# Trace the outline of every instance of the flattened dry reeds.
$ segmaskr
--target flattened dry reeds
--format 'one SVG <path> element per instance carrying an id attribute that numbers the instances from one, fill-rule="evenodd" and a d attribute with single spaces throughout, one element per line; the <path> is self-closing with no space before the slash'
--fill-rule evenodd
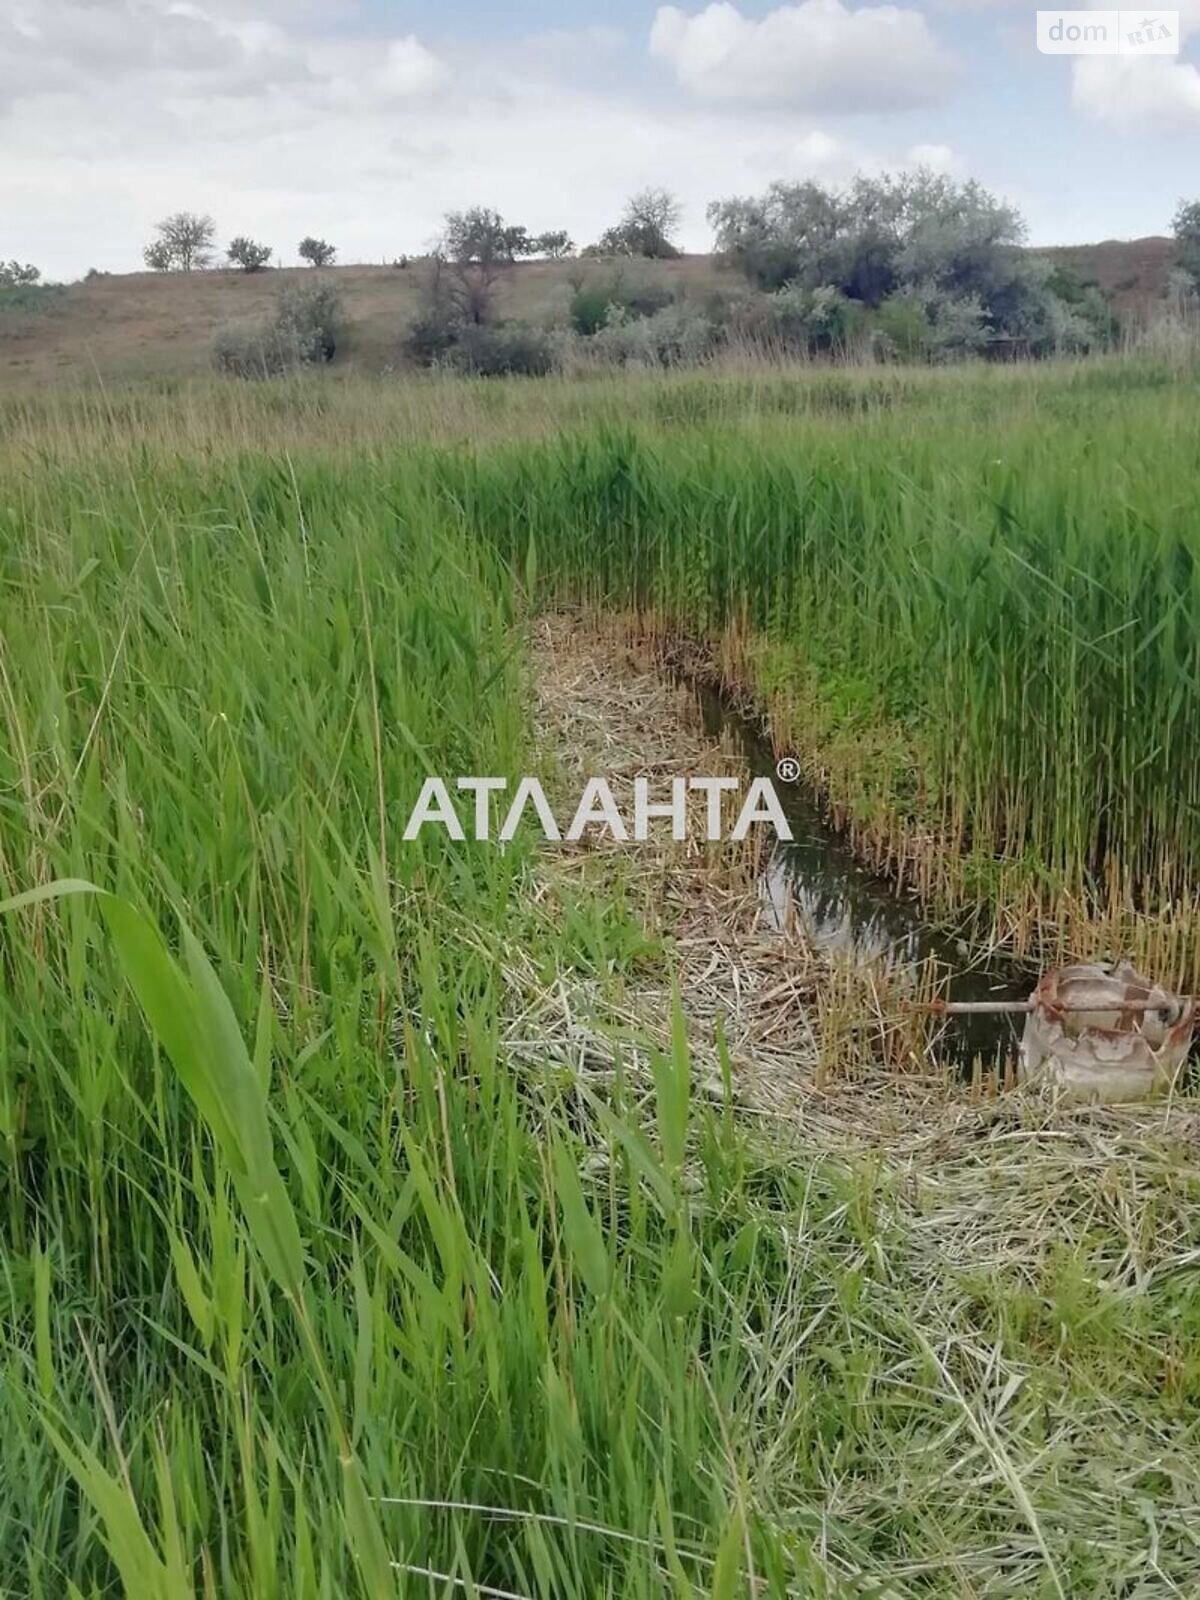
<path id="1" fill-rule="evenodd" d="M 699 1051 L 710 1051 L 705 1075 L 719 1084 L 719 1064 L 712 1052 L 719 1025 L 740 1094 L 761 1110 L 785 1110 L 812 1088 L 852 1076 L 865 1065 L 889 1064 L 941 1082 L 941 1070 L 927 1053 L 924 1028 L 902 1004 L 903 980 L 881 968 L 867 972 L 812 949 L 789 918 L 776 930 L 764 904 L 762 872 L 774 837 L 769 829 L 753 829 L 742 843 L 706 841 L 699 810 L 688 813 L 693 833 L 683 842 L 672 841 L 668 824 L 652 828 L 646 842 L 618 842 L 602 831 L 552 851 L 554 891 L 605 902 L 618 894 L 653 940 L 669 940 L 674 977 Z M 666 680 L 623 619 L 572 613 L 538 619 L 531 658 L 540 742 L 565 795 L 576 794 L 585 776 L 602 773 L 610 780 L 618 805 L 628 812 L 635 778 L 645 778 L 664 793 L 672 776 L 745 775 L 744 763 L 729 746 L 704 734 L 692 690 Z M 660 974 L 657 984 L 639 983 L 637 1009 L 653 1037 L 670 1014 L 670 986 Z"/>

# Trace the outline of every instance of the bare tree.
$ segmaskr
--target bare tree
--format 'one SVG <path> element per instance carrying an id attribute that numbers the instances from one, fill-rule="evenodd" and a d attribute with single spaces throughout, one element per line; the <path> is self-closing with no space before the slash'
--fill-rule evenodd
<path id="1" fill-rule="evenodd" d="M 147 266 L 158 271 L 177 270 L 186 272 L 206 268 L 212 263 L 216 226 L 211 216 L 181 211 L 168 217 L 156 225 L 157 238 L 144 249 L 143 256 Z"/>

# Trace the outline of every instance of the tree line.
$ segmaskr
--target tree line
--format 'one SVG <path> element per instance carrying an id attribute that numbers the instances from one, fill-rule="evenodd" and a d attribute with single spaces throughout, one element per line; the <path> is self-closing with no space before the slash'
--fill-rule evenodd
<path id="1" fill-rule="evenodd" d="M 535 257 L 558 261 L 576 255 L 576 245 L 565 229 L 531 233 L 527 226 L 508 224 L 496 210 L 481 206 L 446 215 L 444 230 L 432 247 L 431 254 L 498 265 Z M 624 254 L 667 259 L 682 254 L 672 238 L 682 213 L 677 199 L 664 189 L 646 189 L 631 197 L 620 220 L 605 231 L 595 245 L 587 247 L 583 254 Z M 216 221 L 208 214 L 179 210 L 156 225 L 155 236 L 143 249 L 143 260 L 150 270 L 186 272 L 211 269 L 218 258 Z M 228 265 L 252 273 L 269 267 L 274 252 L 271 246 L 240 234 L 229 242 L 224 255 Z M 298 246 L 299 257 L 311 266 L 326 267 L 336 263 L 336 247 L 322 239 L 307 235 Z M 395 265 L 407 265 L 408 257 L 400 257 Z"/>
<path id="2" fill-rule="evenodd" d="M 972 181 L 961 183 L 921 169 L 915 173 L 858 178 L 844 190 L 814 182 L 774 182 L 763 195 L 715 200 L 706 209 L 717 253 L 736 263 L 761 289 L 836 287 L 849 299 L 874 307 L 902 288 L 922 282 L 979 293 L 987 301 L 1020 292 L 1010 253 L 1025 245 L 1025 225 L 1018 211 Z M 677 198 L 665 188 L 646 188 L 630 198 L 619 221 L 579 252 L 565 229 L 533 233 L 485 205 L 448 213 L 430 256 L 495 272 L 521 259 L 621 256 L 671 260 L 682 255 L 676 236 L 683 211 Z M 151 271 L 211 270 L 218 257 L 216 221 L 206 213 L 178 211 L 159 222 L 142 258 Z M 1181 201 L 1171 223 L 1177 247 L 1176 269 L 1186 288 L 1200 289 L 1200 200 Z M 275 253 L 271 246 L 239 234 L 225 247 L 225 262 L 248 273 L 266 269 Z M 336 264 L 336 246 L 310 234 L 297 244 L 299 259 L 316 268 Z M 0 288 L 37 285 L 42 277 L 36 265 L 0 260 Z M 997 281 L 993 270 L 1007 251 L 1009 268 Z M 967 256 L 975 257 L 975 274 L 963 269 Z"/>
<path id="3" fill-rule="evenodd" d="M 210 270 L 217 256 L 215 220 L 207 214 L 179 210 L 156 224 L 155 236 L 143 249 L 143 259 L 147 267 L 158 272 Z M 272 247 L 244 235 L 238 235 L 231 240 L 225 252 L 227 264 L 248 273 L 260 272 L 269 266 L 274 252 Z M 307 235 L 297 246 L 300 259 L 314 267 L 328 267 L 336 262 L 336 247 L 323 239 Z"/>
<path id="4" fill-rule="evenodd" d="M 858 178 L 845 187 L 777 181 L 760 194 L 715 200 L 707 209 L 717 257 L 743 286 L 688 290 L 677 280 L 638 278 L 634 264 L 678 258 L 681 206 L 670 190 L 649 187 L 630 197 L 616 222 L 580 251 L 565 229 L 534 232 L 485 205 L 447 213 L 440 234 L 420 259 L 419 313 L 401 339 L 409 361 L 479 372 L 543 371 L 579 349 L 614 361 L 663 363 L 699 358 L 735 340 L 784 353 L 818 353 L 855 347 L 876 355 L 939 360 L 972 353 L 1042 354 L 1100 348 L 1116 334 L 1116 318 L 1097 287 L 1031 252 L 1020 212 L 978 184 L 923 170 Z M 278 351 L 303 351 L 302 360 L 330 359 L 339 312 L 336 290 L 313 288 L 310 306 L 285 295 L 274 324 L 257 334 L 251 369 L 279 363 Z M 180 210 L 159 223 L 143 257 L 154 271 L 187 273 L 211 268 L 218 259 L 216 222 L 210 215 Z M 527 323 L 504 317 L 501 286 L 516 262 L 536 258 L 575 262 L 564 276 L 571 291 L 568 307 Z M 1170 292 L 1172 310 L 1200 304 L 1200 201 L 1181 202 L 1172 223 L 1177 248 Z M 223 252 L 228 265 L 252 274 L 271 266 L 273 249 L 241 234 Z M 41 292 L 37 267 L 14 260 L 0 265 L 0 294 Z M 297 245 L 301 260 L 318 269 L 335 264 L 338 249 L 326 239 L 308 235 Z M 235 352 L 226 370 L 247 366 Z"/>

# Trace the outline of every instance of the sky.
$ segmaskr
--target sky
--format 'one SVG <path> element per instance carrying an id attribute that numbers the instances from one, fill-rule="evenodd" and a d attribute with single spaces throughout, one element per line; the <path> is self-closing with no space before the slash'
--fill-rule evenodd
<path id="1" fill-rule="evenodd" d="M 89 270 L 136 271 L 156 220 L 179 208 L 212 213 L 222 242 L 243 233 L 271 244 L 286 265 L 306 233 L 332 240 L 342 261 L 382 261 L 428 248 L 446 211 L 484 203 L 534 232 L 563 227 L 582 245 L 616 220 L 628 195 L 648 185 L 669 187 L 684 206 L 680 242 L 691 250 L 709 249 L 708 201 L 761 192 L 774 179 L 844 182 L 856 173 L 928 167 L 977 180 L 1020 207 L 1035 245 L 1164 234 L 1180 197 L 1200 198 L 1200 0 L 1180 0 L 1183 48 L 1179 57 L 1044 57 L 1035 48 L 1035 9 L 998 0 L 929 0 L 923 5 L 824 0 L 643 4 L 638 0 L 438 0 L 0 0 L 0 258 L 34 262 L 49 278 L 71 280 Z"/>

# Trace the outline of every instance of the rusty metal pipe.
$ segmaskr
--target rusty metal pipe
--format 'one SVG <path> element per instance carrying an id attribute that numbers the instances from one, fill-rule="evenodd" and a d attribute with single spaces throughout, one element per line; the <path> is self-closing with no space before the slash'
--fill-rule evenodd
<path id="1" fill-rule="evenodd" d="M 1030 1014 L 1035 1008 L 1036 1002 L 1031 998 L 1024 1001 L 966 1001 L 956 1002 L 939 999 L 927 1002 L 913 1002 L 910 1009 L 939 1015 Z M 1120 1002 L 1115 1000 L 1110 1002 L 1052 1005 L 1047 1009 L 1063 1013 L 1090 1013 L 1169 1011 L 1175 1007 L 1161 1000 L 1135 1000 Z M 1171 996 L 1172 1000 L 1181 1006 L 1189 1003 L 1186 997 Z"/>

